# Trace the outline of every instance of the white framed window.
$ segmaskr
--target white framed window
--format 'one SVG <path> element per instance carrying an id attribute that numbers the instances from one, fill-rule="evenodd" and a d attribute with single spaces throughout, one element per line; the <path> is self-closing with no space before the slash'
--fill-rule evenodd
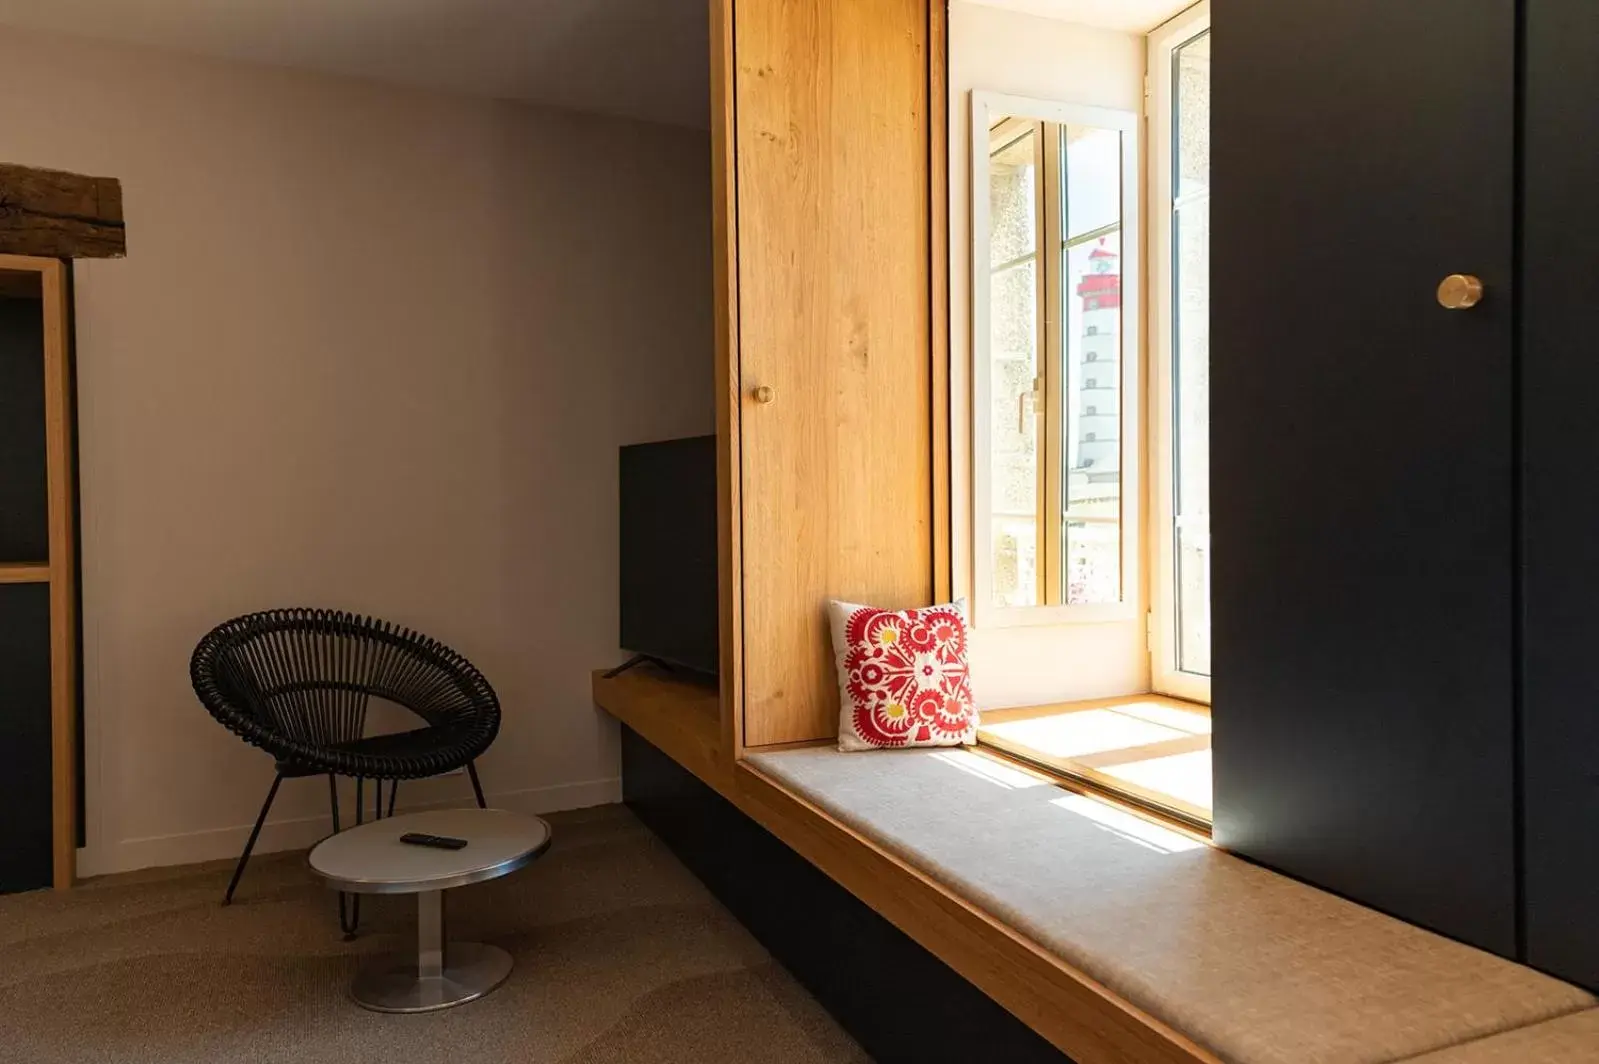
<path id="1" fill-rule="evenodd" d="M 1138 616 L 1142 592 L 1141 538 L 1143 493 L 1138 442 L 1142 439 L 1142 234 L 1140 224 L 1140 119 L 1136 113 L 984 92 L 972 92 L 972 466 L 973 622 L 979 627 L 1131 620 Z"/>
<path id="2" fill-rule="evenodd" d="M 1159 692 L 1208 704 L 1211 698 L 1209 448 L 1209 254 L 1210 2 L 1204 0 L 1150 34 L 1148 59 L 1151 166 L 1150 182 L 1151 542 L 1153 550 L 1150 639 L 1152 687 Z"/>

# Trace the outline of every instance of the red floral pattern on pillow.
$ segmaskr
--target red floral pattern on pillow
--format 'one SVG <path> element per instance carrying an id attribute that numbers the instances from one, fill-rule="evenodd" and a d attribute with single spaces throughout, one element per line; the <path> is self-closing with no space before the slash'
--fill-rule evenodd
<path id="1" fill-rule="evenodd" d="M 968 744 L 974 741 L 977 722 L 967 668 L 967 625 L 957 606 L 948 605 L 908 611 L 889 611 L 857 606 L 847 615 L 843 628 L 845 647 L 839 648 L 846 716 L 861 744 L 877 747 Z"/>

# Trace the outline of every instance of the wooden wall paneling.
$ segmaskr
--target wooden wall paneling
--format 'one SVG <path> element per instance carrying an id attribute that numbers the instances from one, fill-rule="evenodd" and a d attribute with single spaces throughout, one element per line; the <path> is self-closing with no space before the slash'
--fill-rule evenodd
<path id="1" fill-rule="evenodd" d="M 741 376 L 742 546 L 745 662 L 745 742 L 748 746 L 821 738 L 836 734 L 838 699 L 824 610 L 830 596 L 896 607 L 924 604 L 932 595 L 932 537 L 928 21 L 926 0 L 814 0 L 804 3 L 744 3 L 734 8 L 738 311 Z M 764 404 L 751 397 L 760 388 L 771 388 Z"/>
<path id="2" fill-rule="evenodd" d="M 44 342 L 48 485 L 50 596 L 50 634 L 52 673 L 53 847 L 54 886 L 60 890 L 71 886 L 75 879 L 78 795 L 77 776 L 78 614 L 75 508 L 76 500 L 69 304 L 66 265 L 54 260 L 43 266 Z"/>
<path id="3" fill-rule="evenodd" d="M 720 682 L 722 757 L 733 761 L 741 757 L 743 745 L 743 649 L 742 524 L 740 438 L 742 392 L 739 351 L 737 180 L 733 0 L 709 0 L 710 23 L 713 274 L 718 484 L 718 510 Z"/>
<path id="4" fill-rule="evenodd" d="M 948 134 L 949 124 L 947 0 L 928 0 L 928 63 L 930 267 L 930 322 L 932 402 L 932 525 L 933 601 L 941 603 L 953 599 L 951 431 L 950 382 L 950 257 L 949 238 L 950 215 Z"/>

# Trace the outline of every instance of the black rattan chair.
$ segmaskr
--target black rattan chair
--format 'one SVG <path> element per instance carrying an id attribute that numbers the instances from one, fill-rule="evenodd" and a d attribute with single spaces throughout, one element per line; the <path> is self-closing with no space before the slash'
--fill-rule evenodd
<path id="1" fill-rule="evenodd" d="M 502 718 L 497 696 L 483 675 L 461 655 L 432 639 L 396 625 L 343 612 L 297 608 L 254 613 L 225 622 L 202 638 L 191 659 L 191 678 L 198 697 L 213 716 L 235 734 L 277 758 L 277 772 L 222 902 L 230 903 L 283 779 L 319 775 L 328 776 L 334 832 L 341 830 L 336 777 L 353 777 L 356 782 L 356 823 L 363 822 L 363 782 L 374 781 L 374 817 L 384 816 L 383 782 L 389 782 L 387 815 L 392 815 L 399 780 L 429 777 L 466 767 L 479 807 L 486 805 L 474 762 L 494 741 Z M 367 710 L 373 697 L 397 704 L 420 717 L 425 726 L 395 734 L 365 736 Z M 339 914 L 345 933 L 353 933 L 359 909 L 346 921 L 342 895 Z"/>

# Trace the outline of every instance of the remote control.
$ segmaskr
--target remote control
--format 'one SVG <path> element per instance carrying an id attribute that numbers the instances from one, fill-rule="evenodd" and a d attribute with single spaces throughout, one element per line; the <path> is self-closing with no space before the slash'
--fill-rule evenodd
<path id="1" fill-rule="evenodd" d="M 402 843 L 448 850 L 459 850 L 467 846 L 468 840 L 459 838 L 419 833 L 406 833 L 399 838 Z"/>

